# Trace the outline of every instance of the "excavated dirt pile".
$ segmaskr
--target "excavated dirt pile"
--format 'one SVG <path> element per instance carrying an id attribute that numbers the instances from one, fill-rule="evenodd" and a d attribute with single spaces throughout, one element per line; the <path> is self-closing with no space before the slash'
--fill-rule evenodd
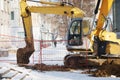
<path id="1" fill-rule="evenodd" d="M 33 66 L 33 69 L 37 70 L 46 71 L 69 71 L 69 68 L 63 67 L 65 66 L 53 65 L 48 65 L 41 63 L 43 64 L 37 64 Z"/>
<path id="2" fill-rule="evenodd" d="M 96 67 L 98 68 L 94 71 L 90 70 L 92 69 L 94 69 L 90 67 L 92 66 L 88 67 L 90 66 L 86 67 L 83 67 L 85 68 L 81 67 L 78 69 L 86 70 L 84 69 L 89 69 L 89 71 L 87 71 L 82 73 L 86 73 L 89 74 L 87 73 L 94 75 L 92 76 L 101 77 L 107 77 L 113 75 L 117 77 L 120 77 L 120 60 L 112 60 L 108 61 L 109 60 L 105 61 L 102 65 Z M 32 68 L 36 70 L 47 71 L 70 71 L 71 69 L 72 68 L 68 68 L 64 66 L 57 65 L 53 65 L 39 64 L 35 64 Z"/>
<path id="3" fill-rule="evenodd" d="M 115 77 L 120 77 L 120 65 L 116 64 L 109 64 L 107 65 L 108 64 L 100 66 L 97 70 L 93 72 L 93 75 L 99 77 L 107 77 L 113 75 L 117 76 Z"/>
<path id="4" fill-rule="evenodd" d="M 120 77 L 120 59 L 116 60 L 113 60 L 105 61 L 100 67 L 99 66 L 97 70 L 93 72 L 93 75 L 99 77 L 105 77 L 109 76 L 114 75 L 117 77 Z"/>

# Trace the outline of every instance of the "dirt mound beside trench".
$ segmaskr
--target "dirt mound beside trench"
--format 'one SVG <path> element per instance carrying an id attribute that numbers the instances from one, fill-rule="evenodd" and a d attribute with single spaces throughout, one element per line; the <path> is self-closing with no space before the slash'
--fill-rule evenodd
<path id="1" fill-rule="evenodd" d="M 94 73 L 93 71 L 93 74 L 94 76 L 105 77 L 109 76 L 114 75 L 118 77 L 120 77 L 120 59 L 114 59 L 116 60 L 110 59 L 106 61 L 99 67 L 98 68 Z"/>
<path id="2" fill-rule="evenodd" d="M 83 74 L 86 73 L 92 74 L 93 76 L 100 77 L 108 77 L 112 75 L 117 76 L 115 77 L 120 77 L 120 60 L 112 60 L 108 61 L 109 60 L 105 61 L 102 65 L 98 66 L 96 71 L 91 71 L 91 69 L 94 69 L 90 67 L 89 66 L 87 67 L 86 67 L 82 68 L 84 67 L 80 68 L 82 67 L 78 68 L 84 70 L 87 69 L 88 69 L 88 67 L 89 67 L 89 69 L 89 71 L 83 72 Z M 36 70 L 47 71 L 70 71 L 71 69 L 72 68 L 68 68 L 64 66 L 57 65 L 53 65 L 39 64 L 35 64 L 32 68 Z"/>
<path id="3" fill-rule="evenodd" d="M 99 77 L 107 77 L 113 75 L 117 76 L 115 77 L 120 77 L 120 65 L 116 64 L 108 64 L 100 66 L 97 70 L 93 72 L 93 75 Z"/>
<path id="4" fill-rule="evenodd" d="M 56 65 L 52 65 L 40 64 L 35 64 L 33 67 L 33 69 L 37 70 L 46 71 L 69 71 L 69 68 L 67 68 L 63 66 Z"/>
<path id="5" fill-rule="evenodd" d="M 89 74 L 92 74 L 93 76 L 100 77 L 111 77 L 109 76 L 113 75 L 117 77 L 120 77 L 120 59 L 112 60 L 108 59 L 110 60 L 106 60 L 103 64 L 98 67 L 97 67 L 95 71 L 90 70 L 82 73 L 85 74 L 83 73 L 87 74 L 85 73 Z"/>

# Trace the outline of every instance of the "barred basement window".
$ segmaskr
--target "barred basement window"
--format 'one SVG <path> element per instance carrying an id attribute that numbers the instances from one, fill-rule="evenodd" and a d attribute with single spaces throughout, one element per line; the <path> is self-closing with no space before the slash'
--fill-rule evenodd
<path id="1" fill-rule="evenodd" d="M 14 11 L 11 11 L 11 20 L 14 20 Z"/>

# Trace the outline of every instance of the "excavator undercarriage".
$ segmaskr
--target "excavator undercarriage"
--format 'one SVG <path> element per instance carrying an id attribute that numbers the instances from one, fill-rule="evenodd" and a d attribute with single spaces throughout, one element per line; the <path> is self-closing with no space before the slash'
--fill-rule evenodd
<path id="1" fill-rule="evenodd" d="M 69 52 L 69 54 L 65 56 L 64 61 L 64 65 L 67 67 L 73 68 L 88 67 L 86 66 L 91 67 L 97 67 L 107 62 L 109 64 L 114 63 L 112 62 L 117 62 L 117 64 L 120 64 L 120 52 L 119 54 L 120 50 L 120 45 L 116 43 L 104 41 L 96 40 L 93 45 L 94 52 L 93 52 L 89 49 L 82 49 L 78 48 L 80 49 L 71 48 L 67 48 Z M 115 53 L 113 54 L 107 54 L 109 53 Z"/>

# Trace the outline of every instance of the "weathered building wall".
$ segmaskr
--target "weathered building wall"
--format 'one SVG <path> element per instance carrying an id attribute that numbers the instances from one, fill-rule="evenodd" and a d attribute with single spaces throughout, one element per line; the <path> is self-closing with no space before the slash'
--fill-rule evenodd
<path id="1" fill-rule="evenodd" d="M 10 14 L 9 9 L 9 0 L 0 0 L 0 49 L 6 49 L 10 47 L 10 42 L 6 42 L 6 41 L 10 41 L 8 37 L 9 36 L 4 36 L 7 35 L 11 34 L 10 33 L 10 28 L 9 24 L 10 24 L 9 18 Z M 7 44 L 7 45 L 6 46 L 6 44 Z"/>

